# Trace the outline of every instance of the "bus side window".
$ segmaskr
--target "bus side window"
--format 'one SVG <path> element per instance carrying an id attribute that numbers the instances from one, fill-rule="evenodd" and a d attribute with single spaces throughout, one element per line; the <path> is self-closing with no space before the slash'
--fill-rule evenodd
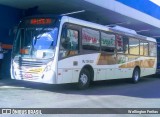
<path id="1" fill-rule="evenodd" d="M 149 56 L 157 56 L 157 47 L 156 43 L 150 42 L 149 43 Z"/>
<path id="2" fill-rule="evenodd" d="M 129 41 L 127 37 L 119 35 L 116 35 L 116 39 L 117 51 L 119 53 L 128 54 L 128 45 L 129 47 L 128 42 Z"/>
<path id="3" fill-rule="evenodd" d="M 101 49 L 102 51 L 114 53 L 115 52 L 116 42 L 116 36 L 114 34 L 110 33 L 101 32 Z"/>
<path id="4" fill-rule="evenodd" d="M 78 50 L 78 31 L 69 29 L 67 31 L 67 40 L 69 40 L 69 47 L 67 47 L 71 50 Z"/>
<path id="5" fill-rule="evenodd" d="M 66 29 L 65 31 L 65 28 L 62 32 L 61 38 L 60 53 L 60 58 L 65 58 L 63 57 L 71 56 L 77 54 L 78 54 L 78 41 L 79 37 L 78 37 L 79 35 L 77 30 L 70 29 Z"/>
<path id="6" fill-rule="evenodd" d="M 144 56 L 148 56 L 149 54 L 149 43 L 148 42 L 144 42 Z"/>

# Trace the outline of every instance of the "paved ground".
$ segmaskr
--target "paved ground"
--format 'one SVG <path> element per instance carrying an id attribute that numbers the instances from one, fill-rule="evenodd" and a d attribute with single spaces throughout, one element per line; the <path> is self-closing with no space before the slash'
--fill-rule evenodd
<path id="1" fill-rule="evenodd" d="M 52 85 L 37 83 L 20 81 L 12 80 L 6 79 L 8 80 L 0 80 L 0 107 L 3 108 L 160 108 L 160 78 L 148 77 L 150 78 L 144 78 L 137 84 L 132 84 L 125 80 L 121 80 L 103 81 L 94 83 L 89 89 L 85 90 L 77 90 L 75 86 L 76 85 L 69 85 L 71 84 L 63 85 Z M 127 117 L 129 116 L 125 115 L 123 115 Z"/>

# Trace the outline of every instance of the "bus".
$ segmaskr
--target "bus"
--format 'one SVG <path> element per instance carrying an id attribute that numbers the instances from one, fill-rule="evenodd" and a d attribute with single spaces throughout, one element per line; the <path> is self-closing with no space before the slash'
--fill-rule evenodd
<path id="1" fill-rule="evenodd" d="M 34 17 L 29 17 L 22 20 L 19 24 L 17 32 L 15 37 L 12 51 L 11 62 L 11 78 L 13 79 L 22 80 L 45 83 L 54 84 L 72 83 L 76 83 L 80 89 L 84 89 L 88 87 L 92 81 L 96 81 L 113 79 L 130 78 L 132 82 L 136 83 L 139 81 L 140 77 L 155 74 L 156 70 L 157 60 L 157 44 L 155 39 L 150 37 L 143 36 L 138 34 L 134 31 L 124 30 L 126 28 L 119 28 L 107 26 L 102 25 L 78 19 L 67 16 L 38 16 Z"/>
<path id="2" fill-rule="evenodd" d="M 160 42 L 158 38 L 157 40 L 157 72 L 156 73 L 157 75 L 160 74 L 160 52 L 159 54 L 160 48 Z"/>

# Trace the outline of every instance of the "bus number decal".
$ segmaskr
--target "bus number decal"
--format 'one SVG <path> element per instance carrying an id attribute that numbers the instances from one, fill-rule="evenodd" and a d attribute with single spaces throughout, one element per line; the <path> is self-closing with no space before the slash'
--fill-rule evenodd
<path id="1" fill-rule="evenodd" d="M 82 60 L 82 63 L 94 63 L 94 60 Z"/>

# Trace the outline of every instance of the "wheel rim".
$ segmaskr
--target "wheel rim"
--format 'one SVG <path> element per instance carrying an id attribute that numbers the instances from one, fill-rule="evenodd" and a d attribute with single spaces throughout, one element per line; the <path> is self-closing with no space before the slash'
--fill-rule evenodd
<path id="1" fill-rule="evenodd" d="M 139 72 L 137 71 L 135 71 L 134 77 L 135 81 L 138 81 L 139 77 Z"/>
<path id="2" fill-rule="evenodd" d="M 86 84 L 88 80 L 88 76 L 86 74 L 82 74 L 80 78 L 81 83 L 84 85 Z"/>

